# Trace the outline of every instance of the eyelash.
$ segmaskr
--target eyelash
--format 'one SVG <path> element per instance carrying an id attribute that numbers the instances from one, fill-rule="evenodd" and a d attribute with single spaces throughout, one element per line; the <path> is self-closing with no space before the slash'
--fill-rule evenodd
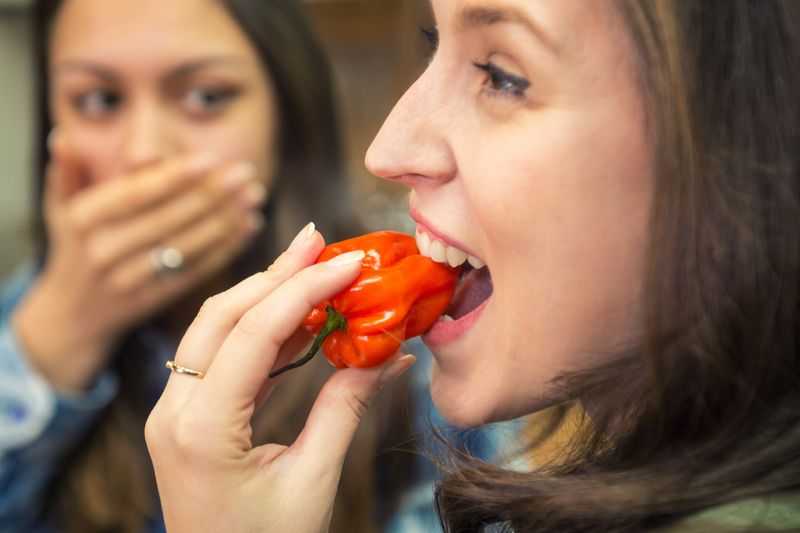
<path id="1" fill-rule="evenodd" d="M 79 112 L 96 118 L 100 115 L 107 114 L 109 109 L 118 106 L 122 98 L 112 90 L 102 89 L 95 89 L 79 95 L 73 98 L 73 106 Z M 90 109 L 90 105 L 96 105 L 98 102 L 90 100 L 93 98 L 102 98 L 101 104 L 105 108 L 99 111 L 96 109 Z"/>
<path id="2" fill-rule="evenodd" d="M 180 93 L 179 97 L 182 104 L 192 115 L 203 118 L 211 116 L 225 108 L 233 100 L 239 95 L 240 90 L 236 88 L 192 87 Z M 78 95 L 72 99 L 72 105 L 77 112 L 95 120 L 105 118 L 119 108 L 123 100 L 122 96 L 112 90 L 106 89 L 94 89 Z"/>
<path id="3" fill-rule="evenodd" d="M 488 75 L 488 79 L 490 94 L 501 96 L 506 96 L 516 98 L 520 98 L 524 96 L 524 92 L 531 86 L 530 81 L 524 78 L 516 76 L 507 72 L 488 61 L 485 63 L 481 63 L 474 61 L 473 64 L 476 68 Z M 439 36 L 437 28 L 428 28 L 420 26 L 420 31 L 429 43 L 430 49 L 427 55 L 427 59 L 430 60 L 437 50 L 439 43 Z"/>
<path id="4" fill-rule="evenodd" d="M 203 99 L 202 108 L 198 111 L 201 113 L 214 113 L 227 105 L 238 96 L 240 90 L 233 88 L 224 88 L 196 87 L 185 92 L 183 98 L 187 98 L 196 95 Z"/>
<path id="5" fill-rule="evenodd" d="M 439 36 L 437 28 L 427 28 L 420 26 L 420 30 L 422 34 L 429 44 L 429 49 L 426 55 L 426 59 L 430 61 L 438 48 L 439 42 Z"/>
<path id="6" fill-rule="evenodd" d="M 487 74 L 487 81 L 489 94 L 514 98 L 518 99 L 523 97 L 525 92 L 531 85 L 530 81 L 524 78 L 509 73 L 493 64 L 492 62 L 488 61 L 485 63 L 473 62 L 474 67 Z"/>

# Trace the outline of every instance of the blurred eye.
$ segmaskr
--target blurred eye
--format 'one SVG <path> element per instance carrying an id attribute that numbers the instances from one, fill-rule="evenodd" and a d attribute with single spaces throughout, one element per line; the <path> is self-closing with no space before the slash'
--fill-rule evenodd
<path id="1" fill-rule="evenodd" d="M 121 98 L 116 92 L 104 89 L 95 89 L 79 95 L 72 100 L 73 106 L 79 113 L 91 118 L 102 118 L 112 112 L 120 106 Z"/>
<path id="2" fill-rule="evenodd" d="M 185 91 L 182 97 L 183 104 L 188 111 L 192 114 L 200 116 L 212 114 L 221 110 L 237 97 L 240 91 L 238 89 L 230 88 L 195 87 Z"/>

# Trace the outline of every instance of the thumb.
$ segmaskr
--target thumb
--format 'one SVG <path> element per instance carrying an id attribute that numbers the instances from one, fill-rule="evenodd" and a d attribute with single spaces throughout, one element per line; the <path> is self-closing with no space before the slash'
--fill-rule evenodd
<path id="1" fill-rule="evenodd" d="M 341 469 L 345 456 L 360 423 L 378 391 L 386 384 L 403 374 L 416 360 L 415 355 L 398 355 L 380 367 L 367 369 L 348 368 L 336 371 L 322 389 L 309 415 L 306 425 L 295 443 L 294 447 L 300 447 L 304 456 L 315 458 L 316 465 L 329 472 L 335 469 Z"/>
<path id="2" fill-rule="evenodd" d="M 53 130 L 48 140 L 48 145 L 50 149 L 50 159 L 46 172 L 46 181 L 44 191 L 44 201 L 49 211 L 63 205 L 74 195 L 84 187 L 84 175 L 82 166 L 71 147 L 67 138 L 57 130 Z"/>

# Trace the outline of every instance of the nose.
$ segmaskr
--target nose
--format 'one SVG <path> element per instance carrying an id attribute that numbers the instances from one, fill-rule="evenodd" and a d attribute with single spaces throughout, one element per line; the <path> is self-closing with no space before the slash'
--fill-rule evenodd
<path id="1" fill-rule="evenodd" d="M 169 115 L 161 110 L 157 101 L 148 100 L 133 103 L 129 111 L 124 134 L 122 159 L 126 171 L 131 172 L 159 162 L 166 158 L 173 149 L 171 141 Z"/>
<path id="2" fill-rule="evenodd" d="M 444 91 L 439 90 L 433 63 L 428 69 L 403 95 L 387 118 L 367 151 L 365 163 L 369 171 L 377 176 L 412 186 L 424 183 L 430 184 L 447 181 L 455 175 L 456 165 L 450 140 L 450 133 L 455 126 L 457 116 L 452 99 L 446 97 Z"/>

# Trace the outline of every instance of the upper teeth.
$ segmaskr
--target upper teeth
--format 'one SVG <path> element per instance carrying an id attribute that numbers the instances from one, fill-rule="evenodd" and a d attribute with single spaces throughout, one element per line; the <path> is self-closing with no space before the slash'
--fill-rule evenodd
<path id="1" fill-rule="evenodd" d="M 437 262 L 446 263 L 455 268 L 467 261 L 476 269 L 482 268 L 485 264 L 483 261 L 476 257 L 468 254 L 464 251 L 455 247 L 447 245 L 443 242 L 417 229 L 416 234 L 416 241 L 421 255 L 427 256 Z"/>

